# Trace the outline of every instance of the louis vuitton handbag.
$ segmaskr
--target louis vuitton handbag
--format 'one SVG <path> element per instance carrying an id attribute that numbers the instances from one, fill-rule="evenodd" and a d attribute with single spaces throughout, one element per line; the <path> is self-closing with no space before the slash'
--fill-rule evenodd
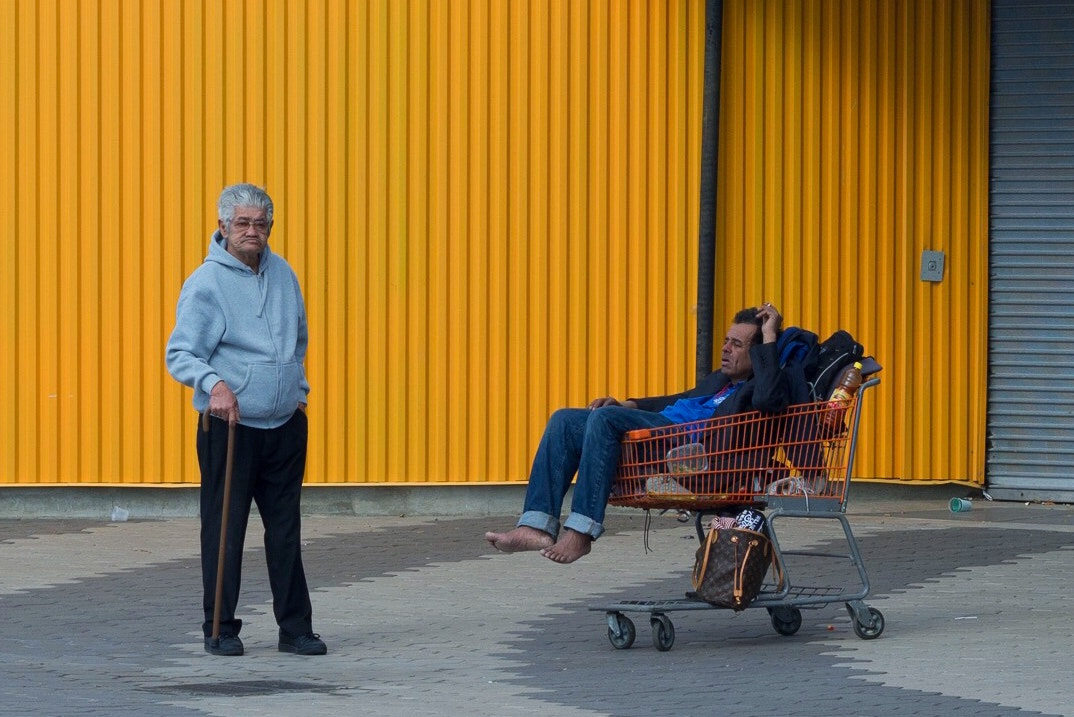
<path id="1" fill-rule="evenodd" d="M 770 539 L 761 532 L 738 527 L 714 528 L 710 530 L 704 543 L 697 549 L 693 577 L 694 592 L 698 598 L 716 606 L 730 608 L 736 611 L 744 610 L 759 593 L 772 561 L 772 549 Z"/>

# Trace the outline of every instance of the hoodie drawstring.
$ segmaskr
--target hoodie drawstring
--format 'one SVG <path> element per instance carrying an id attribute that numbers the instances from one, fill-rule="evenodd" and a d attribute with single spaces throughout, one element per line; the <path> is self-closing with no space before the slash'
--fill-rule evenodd
<path id="1" fill-rule="evenodd" d="M 257 316 L 259 317 L 263 316 L 268 294 L 267 285 L 268 278 L 266 272 L 260 271 L 257 275 L 257 281 L 260 294 L 260 301 Z"/>

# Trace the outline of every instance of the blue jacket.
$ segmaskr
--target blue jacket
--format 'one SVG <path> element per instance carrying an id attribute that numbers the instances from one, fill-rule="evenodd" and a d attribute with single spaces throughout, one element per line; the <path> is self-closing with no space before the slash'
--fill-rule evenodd
<path id="1" fill-rule="evenodd" d="M 258 428 L 273 428 L 286 423 L 300 403 L 306 403 L 310 388 L 303 365 L 309 339 L 304 303 L 297 277 L 285 260 L 264 247 L 257 274 L 228 252 L 219 230 L 213 234 L 206 259 L 185 281 L 177 304 L 175 327 L 167 344 L 165 358 L 168 371 L 180 383 L 194 388 L 193 406 L 199 411 L 207 410 L 211 388 L 221 379 L 236 394 L 242 425 Z"/>

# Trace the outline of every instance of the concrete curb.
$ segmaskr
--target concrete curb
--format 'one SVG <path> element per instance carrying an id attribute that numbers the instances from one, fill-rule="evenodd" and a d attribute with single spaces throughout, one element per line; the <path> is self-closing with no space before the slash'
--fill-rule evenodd
<path id="1" fill-rule="evenodd" d="M 307 515 L 477 517 L 495 515 L 515 515 L 520 514 L 526 485 L 427 485 L 410 486 L 328 486 L 308 485 L 303 488 L 303 513 Z M 77 518 L 109 520 L 115 507 L 126 509 L 129 519 L 161 519 L 197 516 L 199 488 L 195 486 L 167 488 L 146 486 L 112 487 L 21 487 L 0 487 L 0 519 L 47 518 Z M 860 482 L 851 487 L 851 502 L 878 500 L 888 501 L 923 500 L 944 504 L 952 497 L 962 497 L 978 491 L 957 485 L 906 485 Z M 621 509 L 632 513 L 637 509 Z M 564 504 L 569 505 L 570 494 Z"/>

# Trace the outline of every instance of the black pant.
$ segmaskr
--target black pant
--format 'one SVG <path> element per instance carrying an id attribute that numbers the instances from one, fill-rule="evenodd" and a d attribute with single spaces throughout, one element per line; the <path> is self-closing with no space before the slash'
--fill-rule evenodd
<path id="1" fill-rule="evenodd" d="M 236 424 L 226 540 L 220 620 L 220 634 L 238 634 L 243 622 L 235 617 L 240 587 L 243 548 L 252 501 L 256 502 L 265 530 L 264 543 L 275 617 L 279 626 L 292 636 L 312 632 L 312 610 L 300 552 L 300 496 L 305 466 L 308 426 L 305 413 L 297 410 L 285 425 L 272 429 L 257 429 Z M 208 433 L 202 430 L 199 416 L 197 451 L 201 473 L 200 513 L 201 517 L 201 558 L 203 583 L 204 635 L 208 637 L 212 633 L 228 433 L 227 421 L 212 418 Z"/>

